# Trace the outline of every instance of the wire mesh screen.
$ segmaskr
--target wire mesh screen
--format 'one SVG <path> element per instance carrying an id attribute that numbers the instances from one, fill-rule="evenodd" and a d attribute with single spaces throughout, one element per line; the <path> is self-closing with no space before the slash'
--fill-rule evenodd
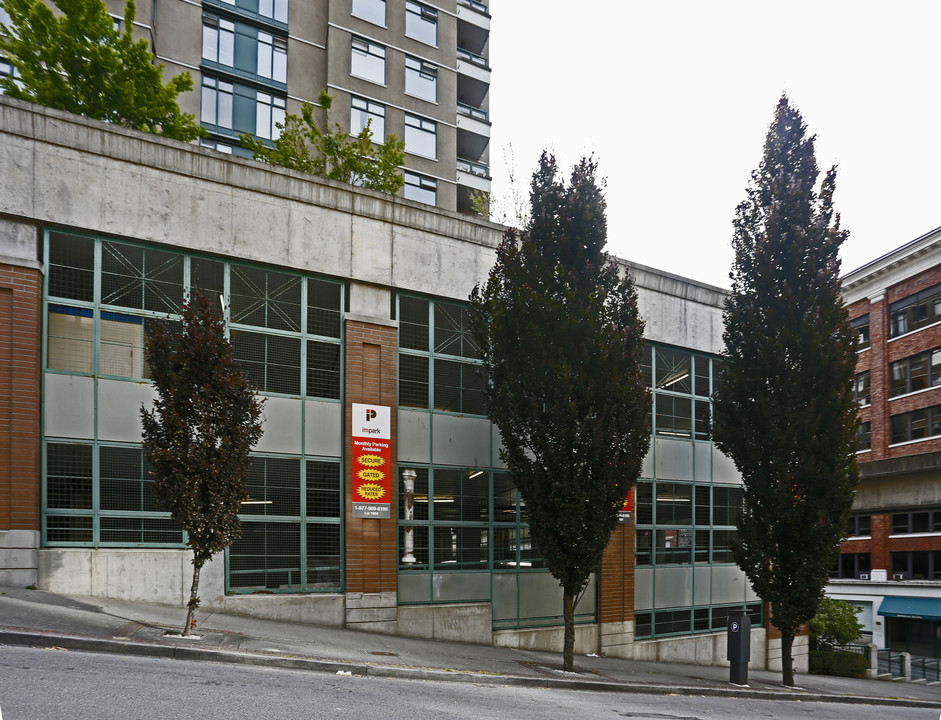
<path id="1" fill-rule="evenodd" d="M 100 505 L 102 510 L 130 511 L 135 512 L 153 512 L 158 510 L 153 494 L 153 483 L 149 466 L 144 465 L 142 448 L 100 446 L 99 451 L 99 483 Z"/>
<path id="2" fill-rule="evenodd" d="M 337 283 L 310 278 L 308 282 L 308 305 L 307 330 L 308 334 L 339 338 L 341 325 L 340 319 L 341 285 Z"/>
<path id="3" fill-rule="evenodd" d="M 434 310 L 435 326 L 435 352 L 445 354 L 465 357 L 473 359 L 479 358 L 479 350 L 470 333 L 469 315 L 468 308 L 436 301 Z"/>
<path id="4" fill-rule="evenodd" d="M 340 379 L 341 375 L 340 348 L 339 344 L 308 341 L 307 350 L 307 385 L 306 394 L 309 396 L 336 399 L 340 399 Z"/>
<path id="5" fill-rule="evenodd" d="M 48 308 L 47 337 L 47 369 L 86 373 L 93 373 L 94 329 L 93 313 L 91 309 L 49 304 Z"/>
<path id="6" fill-rule="evenodd" d="M 300 516 L 300 461 L 296 459 L 261 457 L 253 457 L 248 477 L 248 499 L 242 502 L 240 513 L 247 515 L 284 516 Z"/>
<path id="7" fill-rule="evenodd" d="M 92 447 L 88 445 L 80 445 L 49 443 L 47 447 L 47 473 L 46 504 L 47 508 L 66 509 L 92 509 Z"/>
<path id="8" fill-rule="evenodd" d="M 303 277 L 257 268 L 232 265 L 230 274 L 231 306 L 231 320 L 235 323 L 280 330 L 301 332 L 301 290 Z"/>
<path id="9" fill-rule="evenodd" d="M 139 378 L 144 377 L 144 334 L 145 318 L 102 311 L 100 325 L 99 374 L 106 375 Z"/>
<path id="10" fill-rule="evenodd" d="M 199 288 L 210 298 L 213 308 L 221 310 L 221 304 L 214 299 L 224 295 L 224 282 L 225 266 L 223 262 L 195 257 L 190 260 L 190 286 Z"/>
<path id="11" fill-rule="evenodd" d="M 482 366 L 454 361 L 435 359 L 434 398 L 435 409 L 439 410 L 469 414 L 485 414 L 486 388 L 486 378 Z"/>
<path id="12" fill-rule="evenodd" d="M 334 462 L 312 461 L 306 461 L 306 517 L 341 518 L 341 496 L 342 490 L 339 464 Z"/>
<path id="13" fill-rule="evenodd" d="M 184 259 L 182 255 L 158 250 L 105 241 L 102 244 L 101 300 L 103 304 L 168 313 L 178 313 L 182 310 L 183 294 L 183 277 Z"/>
<path id="14" fill-rule="evenodd" d="M 478 471 L 436 469 L 434 473 L 434 518 L 436 522 L 443 520 L 464 521 L 489 521 L 489 474 Z"/>
<path id="15" fill-rule="evenodd" d="M 493 518 L 494 522 L 517 522 L 517 489 L 508 473 L 495 472 L 493 476 Z"/>
<path id="16" fill-rule="evenodd" d="M 91 543 L 93 539 L 93 518 L 89 516 L 66 516 L 52 515 L 46 517 L 46 541 L 52 543 Z"/>
<path id="17" fill-rule="evenodd" d="M 56 232 L 51 232 L 49 238 L 48 279 L 48 292 L 49 296 L 92 302 L 94 298 L 94 239 Z"/>
<path id="18" fill-rule="evenodd" d="M 328 590 L 339 589 L 341 582 L 341 543 L 340 532 L 341 526 L 337 524 L 328 524 L 306 523 L 307 576 L 306 581 L 307 587 L 311 589 Z"/>
<path id="19" fill-rule="evenodd" d="M 301 581 L 300 544 L 300 525 L 296 523 L 253 521 L 244 521 L 242 525 L 242 535 L 229 549 L 229 587 L 240 589 L 300 589 Z"/>
<path id="20" fill-rule="evenodd" d="M 296 395 L 300 394 L 300 339 L 232 329 L 231 340 L 235 357 L 254 388 L 261 391 Z"/>
<path id="21" fill-rule="evenodd" d="M 400 569 L 419 570 L 429 570 L 429 526 L 407 526 L 399 525 Z M 411 535 L 411 541 L 412 553 L 410 557 L 406 552 L 409 545 L 409 535 Z"/>
<path id="22" fill-rule="evenodd" d="M 399 406 L 428 409 L 429 404 L 429 358 L 422 356 L 399 355 Z"/>
<path id="23" fill-rule="evenodd" d="M 100 542 L 124 546 L 143 545 L 166 545 L 179 546 L 183 544 L 183 530 L 168 518 L 133 518 L 102 516 L 100 520 Z"/>
<path id="24" fill-rule="evenodd" d="M 489 532 L 487 527 L 448 527 L 434 526 L 434 565 L 436 569 L 447 570 L 487 570 L 489 566 Z"/>
<path id="25" fill-rule="evenodd" d="M 429 351 L 429 302 L 423 299 L 404 296 L 399 297 L 399 343 L 401 347 L 424 351 Z"/>

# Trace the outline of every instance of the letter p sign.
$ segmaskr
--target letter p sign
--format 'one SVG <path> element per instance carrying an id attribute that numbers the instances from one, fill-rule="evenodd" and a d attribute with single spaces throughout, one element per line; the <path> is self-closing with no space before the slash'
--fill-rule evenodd
<path id="1" fill-rule="evenodd" d="M 366 413 L 366 422 L 368 422 L 374 419 L 375 419 L 377 414 L 375 410 L 371 409 L 367 409 L 365 415 Z"/>

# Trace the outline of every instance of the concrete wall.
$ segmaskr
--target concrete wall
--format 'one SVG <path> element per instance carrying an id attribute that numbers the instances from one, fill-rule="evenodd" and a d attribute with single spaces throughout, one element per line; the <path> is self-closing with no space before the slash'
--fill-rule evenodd
<path id="1" fill-rule="evenodd" d="M 0 586 L 19 587 L 24 587 L 35 584 L 38 578 L 38 556 L 40 541 L 40 534 L 38 530 L 0 530 Z"/>
<path id="2" fill-rule="evenodd" d="M 692 636 L 636 641 L 631 648 L 624 648 L 628 654 L 633 649 L 633 654 L 617 655 L 629 659 L 650 662 L 671 662 L 718 666 L 728 666 L 726 632 L 719 632 Z M 780 660 L 777 668 L 768 667 L 766 660 L 767 654 L 766 631 L 762 628 L 752 628 L 751 633 L 751 657 L 749 667 L 756 670 L 773 669 L 780 669 Z M 804 653 L 803 670 L 799 665 L 795 665 L 799 672 L 807 672 L 806 649 Z"/>

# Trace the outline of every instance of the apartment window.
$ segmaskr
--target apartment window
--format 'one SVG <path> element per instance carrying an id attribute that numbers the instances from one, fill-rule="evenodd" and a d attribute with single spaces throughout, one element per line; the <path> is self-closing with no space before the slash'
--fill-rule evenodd
<path id="1" fill-rule="evenodd" d="M 230 129 L 233 127 L 233 84 L 204 75 L 202 79 L 201 112 L 200 118 L 202 123 Z"/>
<path id="2" fill-rule="evenodd" d="M 208 14 L 203 16 L 203 26 L 202 55 L 203 59 L 228 66 L 234 66 L 235 50 L 235 23 L 217 16 Z"/>
<path id="3" fill-rule="evenodd" d="M 941 385 L 941 347 L 932 350 L 908 357 L 890 364 L 890 397 L 896 396 Z"/>
<path id="4" fill-rule="evenodd" d="M 941 579 L 941 552 L 935 551 L 910 551 L 906 552 L 890 552 L 890 559 L 891 572 L 893 576 L 900 574 L 906 579 L 919 580 L 932 580 Z"/>
<path id="5" fill-rule="evenodd" d="M 256 112 L 256 123 L 255 134 L 259 137 L 267 139 L 275 139 L 280 133 L 279 124 L 283 126 L 286 113 L 286 102 L 285 98 L 257 91 Z"/>
<path id="6" fill-rule="evenodd" d="M 352 0 L 352 5 L 351 14 L 355 16 L 377 25 L 385 26 L 386 22 L 386 4 L 385 0 Z"/>
<path id="7" fill-rule="evenodd" d="M 857 431 L 857 452 L 871 449 L 871 422 L 864 422 L 859 424 Z"/>
<path id="8" fill-rule="evenodd" d="M 941 320 L 941 285 L 936 285 L 889 305 L 889 334 L 890 338 L 898 336 L 921 328 Z"/>
<path id="9" fill-rule="evenodd" d="M 385 84 L 385 70 L 386 48 L 383 46 L 360 37 L 354 36 L 351 41 L 351 74 L 375 83 Z"/>
<path id="10" fill-rule="evenodd" d="M 403 174 L 405 183 L 404 186 L 404 198 L 424 203 L 432 206 L 436 205 L 436 200 L 437 184 L 436 180 L 410 172 L 406 170 Z"/>
<path id="11" fill-rule="evenodd" d="M 848 537 L 865 537 L 870 535 L 871 531 L 871 515 L 857 515 L 849 517 L 847 525 L 846 533 Z"/>
<path id="12" fill-rule="evenodd" d="M 228 154 L 232 154 L 233 148 L 231 144 L 219 142 L 210 138 L 200 138 L 199 146 L 204 147 Z"/>
<path id="13" fill-rule="evenodd" d="M 870 381 L 870 371 L 865 371 L 855 376 L 854 391 L 854 397 L 857 403 L 861 406 L 865 406 L 869 405 L 871 400 Z"/>
<path id="14" fill-rule="evenodd" d="M 470 333 L 468 309 L 461 305 L 406 296 L 399 296 L 399 406 L 476 415 L 485 415 L 486 382 L 477 347 Z"/>
<path id="15" fill-rule="evenodd" d="M 288 0 L 258 0 L 258 12 L 261 16 L 270 18 L 282 23 L 288 23 L 288 13 L 289 5 Z"/>
<path id="16" fill-rule="evenodd" d="M 385 106 L 366 99 L 353 96 L 351 101 L 350 135 L 359 135 L 367 126 L 371 130 L 374 141 L 381 142 L 385 139 Z"/>
<path id="17" fill-rule="evenodd" d="M 870 347 L 870 334 L 869 315 L 867 314 L 851 321 L 851 326 L 857 331 L 858 339 L 858 349 L 864 349 Z"/>
<path id="18" fill-rule="evenodd" d="M 830 572 L 830 577 L 834 579 L 859 579 L 861 573 L 869 573 L 871 569 L 871 558 L 870 553 L 841 553 L 838 557 L 834 567 Z"/>
<path id="19" fill-rule="evenodd" d="M 436 101 L 436 91 L 437 67 L 415 57 L 405 56 L 405 93 L 432 102 Z"/>
<path id="20" fill-rule="evenodd" d="M 277 82 L 286 83 L 287 77 L 287 39 L 279 36 L 275 36 L 266 32 L 258 31 L 258 40 L 257 74 L 261 77 L 273 80 Z"/>
<path id="21" fill-rule="evenodd" d="M 896 513 L 892 515 L 892 534 L 932 533 L 941 532 L 941 510 L 919 510 L 902 513 Z"/>
<path id="22" fill-rule="evenodd" d="M 434 159 L 436 158 L 436 137 L 437 122 L 409 114 L 405 114 L 405 131 L 404 136 L 405 150 L 410 153 Z"/>
<path id="23" fill-rule="evenodd" d="M 930 437 L 941 436 L 941 406 L 932 406 L 897 415 L 890 416 L 891 434 L 891 443 L 893 444 L 923 439 Z"/>
<path id="24" fill-rule="evenodd" d="M 406 0 L 406 27 L 405 32 L 406 36 L 432 46 L 437 46 L 437 10 L 412 0 Z"/>
<path id="25" fill-rule="evenodd" d="M 12 77 L 18 86 L 22 87 L 21 81 L 19 81 L 20 75 L 19 70 L 8 60 L 6 58 L 0 57 L 0 77 Z M 4 94 L 2 88 L 0 88 L 0 94 Z"/>

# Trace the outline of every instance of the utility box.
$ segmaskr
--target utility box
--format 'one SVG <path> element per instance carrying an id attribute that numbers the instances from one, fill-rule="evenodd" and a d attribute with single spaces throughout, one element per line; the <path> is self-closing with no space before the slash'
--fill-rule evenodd
<path id="1" fill-rule="evenodd" d="M 748 685 L 748 663 L 750 659 L 750 629 L 751 623 L 750 618 L 743 609 L 730 612 L 727 622 L 727 658 L 730 662 L 730 683 L 738 685 Z"/>

